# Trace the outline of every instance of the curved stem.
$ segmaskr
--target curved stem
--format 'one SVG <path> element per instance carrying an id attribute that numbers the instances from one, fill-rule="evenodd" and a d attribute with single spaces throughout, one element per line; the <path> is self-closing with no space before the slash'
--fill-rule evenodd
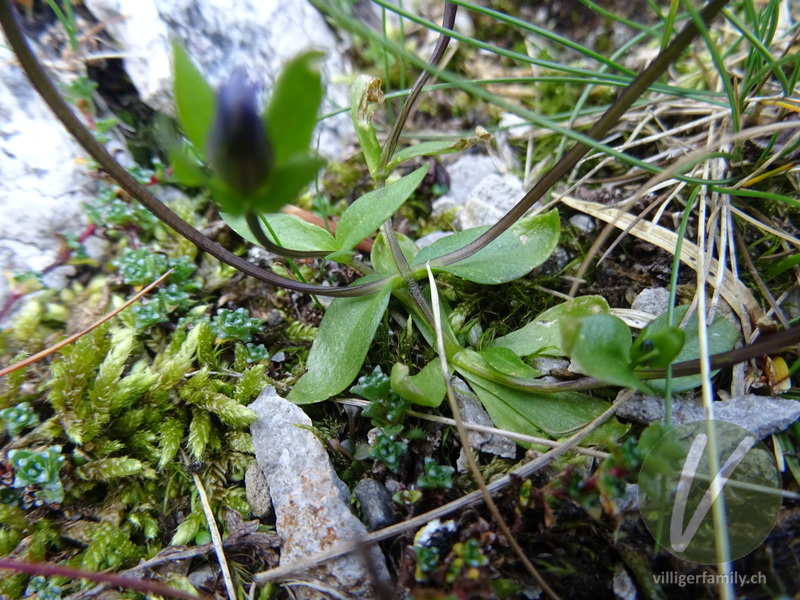
<path id="1" fill-rule="evenodd" d="M 338 297 L 360 296 L 375 292 L 382 287 L 383 282 L 378 281 L 341 288 L 335 288 L 301 283 L 275 274 L 260 268 L 237 256 L 205 236 L 180 218 L 130 175 L 96 140 L 75 115 L 57 91 L 52 82 L 31 50 L 20 29 L 11 0 L 0 0 L 0 22 L 10 45 L 35 89 L 69 132 L 95 161 L 118 182 L 121 187 L 167 225 L 210 255 L 248 275 L 269 283 L 299 292 Z"/>
<path id="2" fill-rule="evenodd" d="M 447 358 L 454 366 L 489 380 L 513 389 L 536 393 L 547 393 L 573 391 L 583 391 L 608 387 L 610 385 L 592 377 L 582 377 L 574 380 L 554 382 L 544 382 L 538 379 L 517 377 L 501 374 L 457 352 Z M 795 327 L 760 339 L 752 344 L 726 352 L 710 356 L 710 369 L 715 371 L 724 368 L 730 367 L 747 360 L 765 355 L 775 354 L 786 348 L 800 343 L 800 327 Z M 698 358 L 670 365 L 673 377 L 680 377 L 700 374 L 700 362 Z M 638 369 L 634 371 L 635 375 L 642 380 L 665 379 L 668 369 Z"/>
<path id="3" fill-rule="evenodd" d="M 258 242 L 267 250 L 272 253 L 282 257 L 301 258 L 301 259 L 310 258 L 321 258 L 331 253 L 327 251 L 306 251 L 294 250 L 286 248 L 270 241 L 263 230 L 259 216 L 255 212 L 249 211 L 245 216 L 246 221 L 249 228 Z"/>
<path id="4" fill-rule="evenodd" d="M 431 77 L 431 72 L 426 68 L 420 74 L 405 102 L 382 149 L 380 161 L 380 172 L 384 171 L 392 156 L 396 147 L 403 128 L 424 86 Z M 441 32 L 428 64 L 431 69 L 438 66 L 450 41 L 450 37 Z M 453 30 L 457 9 L 456 5 L 446 0 L 442 24 L 443 29 Z"/>
<path id="5" fill-rule="evenodd" d="M 529 210 L 533 204 L 537 201 L 580 161 L 589 150 L 588 145 L 578 142 L 534 186 L 516 205 L 493 226 L 474 241 L 459 249 L 431 261 L 431 266 L 445 266 L 462 260 L 481 250 L 509 228 Z M 599 141 L 619 120 L 630 107 L 666 70 L 679 56 L 697 34 L 698 29 L 694 21 L 690 21 L 667 48 L 657 56 L 649 66 L 626 87 L 608 109 L 588 132 L 586 136 Z M 700 13 L 703 22 L 707 23 L 717 15 L 729 0 L 711 0 Z"/>

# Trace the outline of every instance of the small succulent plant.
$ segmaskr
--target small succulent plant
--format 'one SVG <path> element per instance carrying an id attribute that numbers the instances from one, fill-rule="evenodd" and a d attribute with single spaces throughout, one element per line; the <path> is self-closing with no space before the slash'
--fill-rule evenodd
<path id="1" fill-rule="evenodd" d="M 34 412 L 29 402 L 22 402 L 13 407 L 0 410 L 0 420 L 5 421 L 7 431 L 9 435 L 16 436 L 25 429 L 36 425 L 40 422 L 38 417 Z"/>
<path id="2" fill-rule="evenodd" d="M 65 459 L 61 454 L 61 446 L 55 445 L 38 452 L 29 450 L 10 450 L 8 456 L 15 473 L 13 487 L 22 488 L 32 485 L 40 486 L 41 490 L 35 495 L 47 503 L 58 503 L 63 501 L 64 493 L 59 474 L 60 469 Z"/>

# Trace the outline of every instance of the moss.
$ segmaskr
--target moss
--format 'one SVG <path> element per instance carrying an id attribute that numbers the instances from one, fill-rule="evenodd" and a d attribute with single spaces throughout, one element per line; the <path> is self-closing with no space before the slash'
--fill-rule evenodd
<path id="1" fill-rule="evenodd" d="M 158 552 L 179 532 L 200 523 L 193 536 L 178 536 L 190 543 L 206 526 L 200 506 L 190 500 L 195 486 L 184 462 L 187 457 L 207 465 L 214 477 L 202 477 L 214 511 L 222 520 L 229 509 L 245 517 L 249 514 L 242 483 L 247 466 L 253 461 L 253 445 L 247 428 L 256 416 L 245 406 L 268 382 L 265 365 L 250 362 L 269 355 L 261 344 L 259 353 L 216 334 L 202 301 L 205 290 L 226 283 L 234 271 L 207 264 L 195 265 L 196 249 L 159 227 L 153 229 L 149 246 L 136 251 L 120 249 L 119 270 L 127 286 L 110 295 L 110 278 L 99 275 L 84 286 L 77 283 L 57 294 L 49 291 L 23 303 L 12 330 L 2 332 L 2 365 L 9 364 L 52 343 L 56 326 L 80 330 L 126 297 L 173 265 L 179 267 L 171 283 L 152 295 L 150 302 L 162 302 L 163 318 L 143 325 L 130 309 L 60 350 L 49 359 L 11 373 L 0 382 L 0 408 L 12 407 L 28 399 L 31 415 L 43 423 L 30 422 L 17 434 L 15 447 L 21 450 L 63 445 L 64 466 L 58 474 L 65 493 L 60 506 L 53 504 L 51 510 L 83 514 L 77 507 L 95 504 L 90 517 L 66 522 L 35 517 L 29 503 L 36 500 L 37 486 L 20 489 L 0 485 L 0 554 L 45 561 L 56 557 L 70 565 L 91 570 L 120 570 Z M 0 592 L 10 597 L 21 597 L 29 578 L 15 575 L 4 579 Z M 88 534 L 85 547 L 73 546 L 55 556 L 59 540 L 71 536 L 78 527 Z M 175 207 L 184 218 L 191 219 L 197 203 L 187 201 Z M 247 317 L 248 339 L 260 336 L 260 321 Z M 89 318 L 74 306 L 79 303 L 96 314 Z M 184 507 L 184 517 L 172 514 L 177 507 Z M 230 370 L 234 359 L 242 375 Z"/>

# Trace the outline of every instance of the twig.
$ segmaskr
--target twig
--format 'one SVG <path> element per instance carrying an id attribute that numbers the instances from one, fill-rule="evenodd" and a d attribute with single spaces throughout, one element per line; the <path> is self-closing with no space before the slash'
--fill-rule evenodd
<path id="1" fill-rule="evenodd" d="M 552 448 L 558 447 L 560 442 L 549 439 L 517 433 L 509 430 L 505 430 L 473 423 L 464 422 L 464 426 L 467 430 L 501 436 L 523 442 L 546 446 Z M 407 410 L 406 415 L 441 424 L 455 426 L 457 421 L 449 418 L 420 412 L 412 410 Z M 603 460 L 609 456 L 607 452 L 577 446 L 574 451 L 579 454 Z M 362 407 L 367 407 L 372 405 L 371 401 L 355 399 L 341 399 L 334 402 L 341 404 Z"/>
<path id="2" fill-rule="evenodd" d="M 158 555 L 147 561 L 143 561 L 120 574 L 122 576 L 137 573 L 180 561 L 206 555 L 214 551 L 214 544 L 210 543 L 178 551 L 173 551 L 169 548 L 161 551 Z M 108 584 L 101 583 L 91 589 L 81 591 L 68 596 L 63 600 L 84 600 L 96 596 L 108 588 Z M 223 547 L 241 544 L 241 538 L 233 538 L 229 536 L 223 543 Z M 270 542 L 266 544 L 278 546 L 278 541 Z M 260 545 L 265 545 L 264 540 L 257 540 Z M 268 534 L 257 534 L 262 537 Z"/>
<path id="3" fill-rule="evenodd" d="M 474 479 L 493 518 L 509 544 L 530 575 L 548 596 L 556 600 L 560 600 L 559 596 L 551 587 L 528 558 L 503 518 L 488 490 L 473 451 L 469 443 L 467 432 L 456 401 L 451 384 L 444 340 L 442 333 L 442 322 L 438 291 L 433 273 L 429 261 L 426 265 L 430 287 L 437 349 L 440 360 L 442 372 L 446 387 L 447 396 L 455 421 L 462 447 Z"/>
<path id="4" fill-rule="evenodd" d="M 207 597 L 190 594 L 182 590 L 176 589 L 154 582 L 135 579 L 116 574 L 91 572 L 50 563 L 34 563 L 5 558 L 0 558 L 0 569 L 6 569 L 31 575 L 58 576 L 66 577 L 74 580 L 85 579 L 102 583 L 108 585 L 155 595 L 179 598 L 186 600 L 196 600 Z"/>
<path id="5" fill-rule="evenodd" d="M 237 600 L 236 592 L 224 552 L 222 541 L 211 506 L 201 481 L 196 473 L 191 473 L 198 492 L 214 547 L 228 594 L 229 600 Z"/>

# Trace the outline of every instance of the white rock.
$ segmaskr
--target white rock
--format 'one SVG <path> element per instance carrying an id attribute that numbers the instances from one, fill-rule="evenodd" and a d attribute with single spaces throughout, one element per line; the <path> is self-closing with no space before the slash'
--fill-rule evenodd
<path id="1" fill-rule="evenodd" d="M 669 290 L 666 288 L 650 288 L 642 290 L 634 300 L 632 304 L 632 309 L 641 311 L 656 316 L 660 315 L 667 311 L 669 300 Z"/>
<path id="2" fill-rule="evenodd" d="M 575 214 L 569 220 L 571 225 L 581 232 L 586 233 L 592 233 L 596 228 L 595 220 L 590 216 L 583 214 Z"/>
<path id="3" fill-rule="evenodd" d="M 713 403 L 715 419 L 731 422 L 755 434 L 758 439 L 763 439 L 770 435 L 784 430 L 800 417 L 800 405 L 797 401 L 774 396 L 761 396 L 750 394 L 743 396 Z M 621 405 L 617 412 L 619 417 L 647 424 L 664 418 L 664 398 L 645 395 L 637 392 Z M 677 426 L 706 418 L 701 399 L 674 396 L 673 401 L 671 424 Z"/>
<path id="4" fill-rule="evenodd" d="M 518 178 L 511 175 L 490 174 L 482 179 L 472 191 L 462 210 L 457 214 L 454 224 L 458 229 L 463 230 L 475 227 L 493 225 L 519 201 L 522 196 L 521 183 Z"/>
<path id="5" fill-rule="evenodd" d="M 492 174 L 500 174 L 491 157 L 484 155 L 468 154 L 461 157 L 448 167 L 447 171 L 450 177 L 450 188 L 447 194 L 436 200 L 433 205 L 434 213 L 437 214 L 437 205 L 447 203 L 448 207 L 462 205 L 468 200 L 470 194 L 483 178 Z"/>
<path id="6" fill-rule="evenodd" d="M 54 263 L 61 245 L 56 234 L 77 234 L 83 229 L 85 221 L 81 204 L 95 198 L 96 185 L 82 161 L 85 155 L 37 94 L 20 68 L 15 65 L 12 52 L 0 43 L 0 174 L 0 308 L 8 298 L 9 288 L 5 273 L 31 270 L 39 272 Z M 48 280 L 48 285 L 58 285 L 63 277 L 74 272 L 74 267 L 60 267 Z"/>
<path id="7" fill-rule="evenodd" d="M 268 483 L 276 517 L 276 529 L 282 539 L 281 564 L 286 565 L 331 548 L 344 541 L 360 539 L 367 534 L 366 528 L 351 511 L 348 490 L 335 473 L 324 448 L 311 432 L 298 426 L 311 426 L 311 421 L 298 406 L 278 396 L 272 386 L 268 386 L 250 407 L 260 417 L 251 426 L 257 461 Z M 358 554 L 349 554 L 311 569 L 311 576 L 350 598 L 367 599 L 376 597 L 368 570 Z M 385 581 L 390 580 L 383 556 L 377 546 L 371 546 L 368 551 L 374 571 Z M 319 599 L 328 597 L 310 588 L 294 588 L 298 598 Z"/>
<path id="8" fill-rule="evenodd" d="M 532 132 L 533 128 L 529 121 L 515 114 L 506 112 L 501 114 L 501 119 L 499 123 L 499 128 L 505 128 L 510 138 L 515 139 L 525 138 Z"/>
<path id="9" fill-rule="evenodd" d="M 338 76 L 349 71 L 337 46 L 335 38 L 322 16 L 305 0 L 282 2 L 278 0 L 243 0 L 233 3 L 229 0 L 88 0 L 84 3 L 120 46 L 126 70 L 143 101 L 155 110 L 174 115 L 172 92 L 171 39 L 178 39 L 183 43 L 190 55 L 213 86 L 218 87 L 238 65 L 244 67 L 253 79 L 271 87 L 285 62 L 308 49 L 319 49 L 327 53 L 324 69 L 327 76 Z M 320 130 L 320 153 L 329 158 L 338 158 L 343 148 L 342 140 L 354 135 L 346 114 L 324 120 Z M 328 100 L 323 112 L 350 104 L 346 87 L 328 83 L 326 93 Z"/>
<path id="10" fill-rule="evenodd" d="M 464 381 L 458 378 L 454 378 L 452 383 L 461 416 L 465 423 L 493 427 L 495 427 L 486 411 Z M 475 431 L 468 431 L 467 438 L 471 447 L 483 452 L 507 458 L 512 458 L 516 456 L 516 444 L 509 439 L 495 434 L 491 434 Z M 467 468 L 466 456 L 463 448 L 457 460 L 457 467 L 459 472 L 466 472 Z"/>

